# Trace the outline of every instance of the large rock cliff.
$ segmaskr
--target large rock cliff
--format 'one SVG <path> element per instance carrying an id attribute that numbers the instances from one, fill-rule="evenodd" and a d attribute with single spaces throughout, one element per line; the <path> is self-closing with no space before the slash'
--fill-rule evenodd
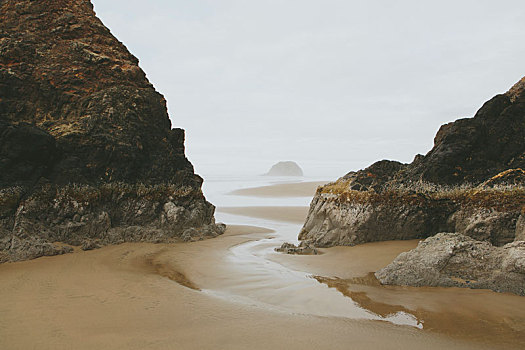
<path id="1" fill-rule="evenodd" d="M 8 1 L 0 2 L 0 261 L 11 261 L 61 253 L 72 249 L 57 242 L 88 247 L 126 241 L 167 241 L 180 239 L 189 240 L 220 234 L 224 228 L 214 223 L 214 207 L 206 201 L 201 191 L 202 179 L 193 173 L 193 167 L 184 155 L 184 130 L 171 128 L 164 97 L 156 91 L 138 65 L 138 60 L 110 32 L 95 15 L 91 2 L 87 0 Z"/>
<path id="2" fill-rule="evenodd" d="M 441 127 L 436 136 L 432 150 L 424 156 L 418 154 L 412 163 L 407 164 L 391 161 L 380 161 L 363 170 L 349 173 L 335 182 L 320 187 L 312 201 L 307 219 L 299 235 L 299 239 L 319 247 L 328 247 L 336 245 L 353 245 L 367 242 L 388 240 L 426 238 L 441 232 L 452 232 L 464 235 L 479 241 L 486 241 L 492 246 L 498 247 L 524 239 L 525 204 L 525 77 L 505 94 L 498 95 L 483 105 L 473 118 L 461 119 Z M 384 279 L 384 283 L 400 279 Z"/>

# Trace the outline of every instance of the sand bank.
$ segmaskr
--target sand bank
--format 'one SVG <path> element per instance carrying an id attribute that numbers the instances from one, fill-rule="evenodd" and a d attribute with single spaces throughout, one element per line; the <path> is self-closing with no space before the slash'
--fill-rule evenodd
<path id="1" fill-rule="evenodd" d="M 309 208 L 300 206 L 250 206 L 248 207 L 218 207 L 217 211 L 231 214 L 251 217 L 299 224 L 304 223 Z"/>
<path id="2" fill-rule="evenodd" d="M 327 181 L 313 181 L 311 182 L 289 183 L 247 188 L 240 189 L 230 192 L 229 194 L 233 195 L 257 197 L 313 197 L 318 186 L 321 186 L 329 182 Z"/>

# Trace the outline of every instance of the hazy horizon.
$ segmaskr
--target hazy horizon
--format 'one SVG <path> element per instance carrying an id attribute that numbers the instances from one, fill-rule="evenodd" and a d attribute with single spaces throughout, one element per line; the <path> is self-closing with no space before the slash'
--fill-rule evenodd
<path id="1" fill-rule="evenodd" d="M 417 153 L 426 153 L 432 146 L 434 136 L 440 125 L 459 118 L 473 116 L 483 103 L 495 95 L 506 91 L 525 74 L 521 64 L 524 60 L 525 3 L 518 1 L 444 1 L 431 4 L 413 1 L 363 3 L 352 1 L 231 1 L 165 1 L 93 0 L 97 15 L 140 61 L 141 66 L 156 89 L 166 97 L 173 127 L 185 128 L 187 155 L 198 173 L 204 176 L 232 174 L 262 174 L 279 160 L 294 160 L 303 168 L 306 176 L 335 178 L 381 159 L 392 159 L 409 163 Z"/>

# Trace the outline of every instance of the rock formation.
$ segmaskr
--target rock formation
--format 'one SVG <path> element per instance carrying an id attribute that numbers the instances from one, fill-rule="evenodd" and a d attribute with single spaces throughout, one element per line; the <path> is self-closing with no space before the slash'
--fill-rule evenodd
<path id="1" fill-rule="evenodd" d="M 284 242 L 280 247 L 273 249 L 277 252 L 279 252 L 292 255 L 316 255 L 320 254 L 319 250 L 304 241 L 303 241 L 298 245 L 297 246 L 293 244 L 288 242 Z"/>
<path id="2" fill-rule="evenodd" d="M 206 201 L 201 191 L 202 179 L 193 173 L 193 167 L 184 154 L 184 130 L 171 128 L 165 100 L 152 86 L 138 65 L 138 61 L 110 32 L 95 15 L 92 4 L 87 0 L 7 1 L 0 2 L 0 181 L 0 261 L 13 261 L 66 252 L 72 248 L 55 242 L 89 247 L 126 241 L 162 241 L 199 239 L 220 234 L 225 227 L 214 223 L 214 207 Z"/>
<path id="3" fill-rule="evenodd" d="M 272 166 L 268 173 L 264 175 L 271 176 L 303 176 L 303 172 L 301 168 L 300 168 L 298 164 L 292 161 L 282 161 Z"/>
<path id="4" fill-rule="evenodd" d="M 467 287 L 479 289 L 490 289 L 501 292 L 509 292 L 525 296 L 525 241 L 519 241 L 507 244 L 502 247 L 496 247 L 485 241 L 479 241 L 457 233 L 440 233 L 419 243 L 418 247 L 411 251 L 401 254 L 389 265 L 376 273 L 376 277 L 384 284 L 389 284 L 419 286 L 434 286 Z"/>
<path id="5" fill-rule="evenodd" d="M 300 239 L 320 247 L 339 245 L 353 245 L 367 242 L 388 240 L 426 238 L 441 232 L 455 232 L 496 247 L 501 247 L 513 242 L 525 239 L 525 101 L 525 77 L 505 94 L 498 95 L 486 103 L 473 118 L 461 119 L 441 127 L 436 136 L 432 150 L 425 156 L 417 155 L 412 163 L 408 164 L 385 160 L 378 162 L 363 170 L 349 173 L 335 182 L 320 187 L 312 201 L 307 219 L 299 235 Z M 399 280 L 383 278 L 384 283 Z M 395 271 L 394 266 L 387 271 Z M 521 249 L 518 254 L 525 254 Z M 490 286 L 488 282 L 482 285 Z"/>

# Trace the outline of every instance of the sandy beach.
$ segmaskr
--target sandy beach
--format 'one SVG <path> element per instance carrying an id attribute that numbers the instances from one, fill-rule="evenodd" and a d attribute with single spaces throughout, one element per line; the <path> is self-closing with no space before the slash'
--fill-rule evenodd
<path id="1" fill-rule="evenodd" d="M 244 234 L 254 236 L 266 231 L 255 228 L 237 227 L 219 239 L 195 243 L 170 245 L 130 244 L 108 247 L 95 251 L 77 253 L 0 266 L 0 308 L 2 316 L 0 320 L 0 346 L 7 349 L 55 349 L 72 347 L 78 349 L 244 349 L 248 348 L 261 349 L 286 347 L 292 349 L 321 348 L 346 349 L 350 343 L 357 349 L 382 348 L 417 349 L 423 347 L 440 348 L 453 345 L 466 349 L 475 347 L 420 332 L 416 329 L 379 323 L 314 317 L 287 313 L 241 303 L 231 302 L 197 290 L 221 281 L 207 280 L 211 276 L 220 279 L 221 271 L 217 264 L 222 259 L 219 250 L 248 239 Z M 189 288 L 166 277 L 167 271 L 185 277 L 196 289 Z M 211 247 L 215 253 L 205 251 Z"/>
<path id="2" fill-rule="evenodd" d="M 250 1 L 0 0 L 0 350 L 525 350 L 525 79 L 523 71 L 525 20 L 525 1 L 500 2 L 490 1 Z"/>
<path id="3" fill-rule="evenodd" d="M 232 191 L 230 194 L 235 195 L 257 197 L 313 197 L 317 188 L 327 183 L 329 181 L 306 181 L 304 182 L 294 183 L 274 184 L 274 185 L 245 188 Z"/>
<path id="4" fill-rule="evenodd" d="M 304 221 L 307 215 L 309 207 L 293 206 L 251 206 L 247 207 L 218 207 L 216 211 L 232 214 L 257 218 L 274 220 L 278 221 L 295 223 L 300 224 L 304 223 Z"/>
<path id="5" fill-rule="evenodd" d="M 91 251 L 0 265 L 0 349 L 267 349 L 271 348 L 310 349 L 520 349 L 525 339 L 525 298 L 491 292 L 438 288 L 420 288 L 382 287 L 375 284 L 368 274 L 388 264 L 396 255 L 415 246 L 417 241 L 371 243 L 360 246 L 324 249 L 321 256 L 291 256 L 273 252 L 275 231 L 266 228 L 233 225 L 219 238 L 197 242 L 174 244 L 124 244 Z M 228 208 L 229 214 L 250 215 L 290 222 L 298 225 L 307 208 L 299 207 L 286 210 L 279 208 Z M 398 313 L 418 320 L 420 327 L 399 325 L 379 318 Z M 328 316 L 347 306 L 349 317 Z"/>
<path id="6" fill-rule="evenodd" d="M 370 271 L 376 271 L 388 264 L 401 252 L 414 248 L 417 244 L 417 241 L 398 241 L 370 243 L 352 247 L 336 247 L 322 250 L 323 254 L 316 256 L 293 256 L 276 253 L 271 259 L 291 268 L 306 269 L 316 276 L 317 280 L 338 291 L 364 308 L 380 315 L 386 315 L 397 312 L 405 312 L 414 316 L 423 324 L 424 330 L 449 336 L 459 339 L 465 339 L 492 345 L 520 349 L 525 343 L 525 316 L 521 310 L 525 310 L 525 301 L 523 297 L 504 293 L 498 293 L 487 290 L 475 290 L 459 288 L 450 288 L 381 286 Z"/>

